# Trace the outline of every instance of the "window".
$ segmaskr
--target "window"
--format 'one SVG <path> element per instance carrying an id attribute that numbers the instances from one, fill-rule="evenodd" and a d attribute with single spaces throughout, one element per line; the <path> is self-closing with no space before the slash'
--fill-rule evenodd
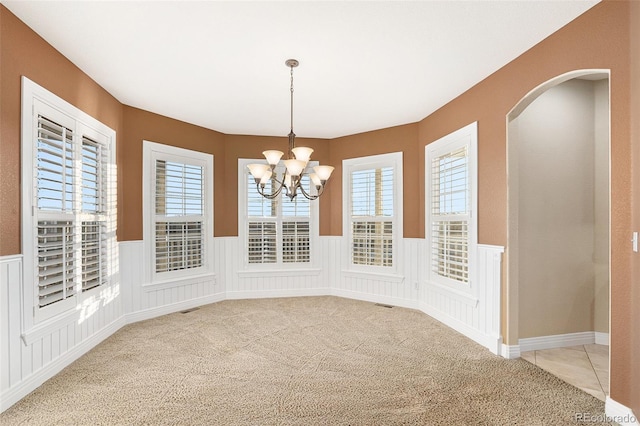
<path id="1" fill-rule="evenodd" d="M 273 269 L 295 267 L 310 267 L 313 260 L 313 242 L 318 234 L 317 220 L 318 210 L 318 201 L 312 202 L 299 193 L 292 201 L 283 192 L 273 200 L 261 196 L 257 191 L 255 182 L 246 165 L 260 161 L 241 159 L 238 164 L 240 193 L 239 198 L 239 236 L 245 242 L 246 252 L 245 262 L 248 268 Z M 265 185 L 265 192 L 270 193 L 277 184 L 276 175 L 281 177 L 283 169 L 277 168 L 270 182 Z M 305 174 L 302 179 L 302 184 L 307 192 L 311 191 L 309 179 Z"/>
<path id="2" fill-rule="evenodd" d="M 103 288 L 112 282 L 116 270 L 112 260 L 116 258 L 115 228 L 116 224 L 115 197 L 115 132 L 29 80 L 23 77 L 22 119 L 23 183 L 23 245 L 25 256 L 25 269 L 25 302 L 28 312 L 34 311 L 34 318 L 28 320 L 27 326 L 72 309 L 84 298 L 94 294 L 94 289 Z"/>
<path id="3" fill-rule="evenodd" d="M 144 216 L 146 221 L 144 240 L 149 254 L 148 281 L 155 282 L 211 272 L 212 264 L 211 260 L 212 252 L 211 238 L 213 234 L 212 205 L 212 187 L 213 159 L 211 155 L 170 146 L 144 141 L 143 145 L 145 170 Z"/>
<path id="4" fill-rule="evenodd" d="M 476 228 L 476 174 L 477 124 L 474 123 L 431 144 L 426 147 L 426 206 L 427 220 L 426 227 L 429 255 L 429 276 L 431 281 L 454 286 L 469 286 L 472 279 L 475 248 L 477 243 Z"/>
<path id="5" fill-rule="evenodd" d="M 343 188 L 345 215 L 344 231 L 349 233 L 349 262 L 352 267 L 394 271 L 400 247 L 399 240 L 402 235 L 402 152 L 345 160 L 343 162 Z"/>

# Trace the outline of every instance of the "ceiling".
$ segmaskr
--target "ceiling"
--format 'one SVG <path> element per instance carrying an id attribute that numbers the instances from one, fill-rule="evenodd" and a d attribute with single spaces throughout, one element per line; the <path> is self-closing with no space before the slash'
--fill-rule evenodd
<path id="1" fill-rule="evenodd" d="M 596 4 L 599 0 L 403 1 L 226 1 L 1 1 L 5 6 L 122 103 L 229 134 L 286 135 L 289 130 L 289 69 L 284 63 L 287 58 L 297 58 L 301 65 L 294 70 L 294 129 L 299 137 L 332 138 L 421 120 Z"/>

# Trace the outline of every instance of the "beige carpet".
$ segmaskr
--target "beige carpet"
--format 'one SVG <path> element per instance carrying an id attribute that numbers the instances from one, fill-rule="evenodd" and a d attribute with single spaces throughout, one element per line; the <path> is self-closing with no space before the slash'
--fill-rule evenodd
<path id="1" fill-rule="evenodd" d="M 291 425 L 337 424 L 348 425 L 438 424 L 449 425 L 551 425 L 576 424 L 575 413 L 603 414 L 604 403 L 523 360 L 504 360 L 420 312 L 396 307 L 388 308 L 369 303 L 333 297 L 308 297 L 300 298 L 224 301 L 186 313 L 178 313 L 126 326 L 0 416 L 0 424 L 67 425 Z"/>

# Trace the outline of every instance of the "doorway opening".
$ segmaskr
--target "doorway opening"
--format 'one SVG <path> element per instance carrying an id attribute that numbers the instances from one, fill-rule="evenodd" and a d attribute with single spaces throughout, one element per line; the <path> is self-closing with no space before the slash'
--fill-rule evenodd
<path id="1" fill-rule="evenodd" d="M 560 368 L 553 373 L 570 382 L 570 375 L 588 374 L 579 368 L 590 369 L 593 378 L 580 377 L 575 384 L 603 400 L 608 393 L 608 355 L 604 361 L 600 355 L 608 352 L 609 320 L 610 142 L 609 70 L 581 70 L 568 73 L 548 81 L 525 96 L 507 116 L 508 235 L 507 258 L 507 329 L 505 334 L 508 345 L 516 345 L 522 354 L 543 368 Z M 558 367 L 561 359 L 571 359 L 567 368 Z"/>

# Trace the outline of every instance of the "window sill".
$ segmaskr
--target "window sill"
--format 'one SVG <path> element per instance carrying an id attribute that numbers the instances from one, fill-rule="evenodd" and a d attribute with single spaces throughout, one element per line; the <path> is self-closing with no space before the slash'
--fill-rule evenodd
<path id="1" fill-rule="evenodd" d="M 216 277 L 216 273 L 202 273 L 204 274 L 190 275 L 185 277 L 167 278 L 169 279 L 160 280 L 145 284 L 142 286 L 144 292 L 149 292 L 172 288 L 199 283 L 199 282 L 213 280 L 215 281 Z"/>
<path id="2" fill-rule="evenodd" d="M 80 312 L 74 305 L 74 308 L 70 309 L 51 318 L 43 321 L 35 325 L 27 331 L 21 334 L 22 341 L 26 346 L 30 346 L 35 342 L 49 335 L 54 331 L 58 330 L 72 323 L 78 319 L 79 313 Z"/>
<path id="3" fill-rule="evenodd" d="M 391 282 L 400 284 L 404 282 L 405 278 L 403 275 L 394 274 L 392 273 L 378 272 L 355 270 L 350 270 L 342 270 L 342 275 L 349 278 L 357 278 L 370 279 L 390 281 Z"/>
<path id="4" fill-rule="evenodd" d="M 238 277 L 243 278 L 277 277 L 292 276 L 315 276 L 320 274 L 321 270 L 320 268 L 301 268 L 299 269 L 271 269 L 249 270 L 242 270 L 237 272 Z"/>

